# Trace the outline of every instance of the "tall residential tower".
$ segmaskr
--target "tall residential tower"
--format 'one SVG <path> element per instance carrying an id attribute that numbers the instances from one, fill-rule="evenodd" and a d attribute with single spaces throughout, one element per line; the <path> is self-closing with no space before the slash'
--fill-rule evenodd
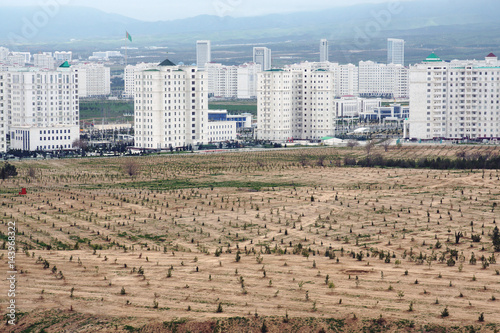
<path id="1" fill-rule="evenodd" d="M 329 60 L 329 47 L 328 40 L 326 39 L 321 39 L 320 44 L 320 62 L 328 62 Z"/>
<path id="2" fill-rule="evenodd" d="M 200 70 L 205 70 L 206 66 L 207 63 L 211 62 L 211 42 L 208 40 L 198 40 L 197 43 L 196 51 L 197 55 L 197 68 Z"/>
<path id="3" fill-rule="evenodd" d="M 272 67 L 272 50 L 266 47 L 254 47 L 253 50 L 253 62 L 261 65 L 263 71 L 270 70 Z"/>
<path id="4" fill-rule="evenodd" d="M 401 39 L 397 39 L 389 38 L 388 41 L 388 58 L 387 63 L 390 64 L 396 64 L 403 65 L 404 67 L 405 60 L 404 53 L 405 41 Z"/>

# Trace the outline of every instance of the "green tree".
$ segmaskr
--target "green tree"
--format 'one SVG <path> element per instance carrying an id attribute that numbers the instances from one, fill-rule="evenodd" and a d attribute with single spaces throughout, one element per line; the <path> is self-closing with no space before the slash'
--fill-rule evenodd
<path id="1" fill-rule="evenodd" d="M 500 252 L 500 232 L 498 227 L 496 225 L 493 231 L 492 240 L 495 253 L 496 252 Z"/>

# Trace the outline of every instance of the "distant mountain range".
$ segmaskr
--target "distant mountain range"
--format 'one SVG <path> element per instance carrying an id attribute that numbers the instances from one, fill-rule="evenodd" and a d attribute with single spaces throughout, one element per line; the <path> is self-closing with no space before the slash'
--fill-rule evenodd
<path id="1" fill-rule="evenodd" d="M 410 46 L 433 49 L 447 45 L 466 48 L 471 47 L 498 47 L 500 39 L 500 0 L 420 0 L 418 1 L 359 5 L 335 8 L 328 10 L 238 18 L 203 15 L 191 18 L 169 21 L 147 22 L 84 7 L 63 6 L 57 13 L 46 13 L 39 7 L 2 7 L 0 14 L 0 45 L 11 46 L 33 46 L 47 44 L 62 46 L 76 43 L 86 47 L 103 43 L 118 46 L 124 43 L 125 30 L 133 36 L 133 46 L 153 45 L 175 47 L 191 46 L 198 39 L 210 39 L 215 44 L 228 44 L 288 41 L 294 43 L 311 42 L 316 43 L 319 38 L 328 38 L 336 47 L 354 51 L 385 47 L 382 40 L 388 37 L 405 38 Z"/>

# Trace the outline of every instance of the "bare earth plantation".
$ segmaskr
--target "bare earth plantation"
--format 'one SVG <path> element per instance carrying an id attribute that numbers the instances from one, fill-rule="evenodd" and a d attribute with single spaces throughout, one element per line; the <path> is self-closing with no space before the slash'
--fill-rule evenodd
<path id="1" fill-rule="evenodd" d="M 0 324 L 1 332 L 354 332 L 360 331 L 497 332 L 500 328 L 500 255 L 494 252 L 491 235 L 500 221 L 500 174 L 498 170 L 447 170 L 341 167 L 344 156 L 363 157 L 368 153 L 362 148 L 348 149 L 319 148 L 249 153 L 166 155 L 149 157 L 79 159 L 14 162 L 20 175 L 1 182 L 0 189 L 1 243 L 7 239 L 7 222 L 14 221 L 18 229 L 16 262 L 18 273 L 16 301 L 20 314 L 17 326 Z M 499 147 L 393 147 L 387 151 L 377 146 L 369 153 L 399 158 L 446 157 L 455 158 L 461 151 L 500 154 Z M 6 313 L 8 283 L 2 278 L 0 301 L 2 315 Z M 1 251 L 0 271 L 8 272 L 5 251 Z M 17 195 L 22 187 L 27 188 L 27 196 Z"/>

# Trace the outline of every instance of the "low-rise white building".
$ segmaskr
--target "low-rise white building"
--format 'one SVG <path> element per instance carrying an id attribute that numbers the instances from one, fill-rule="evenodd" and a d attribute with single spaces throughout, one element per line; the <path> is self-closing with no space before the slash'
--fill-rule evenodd
<path id="1" fill-rule="evenodd" d="M 49 151 L 73 149 L 72 145 L 80 136 L 78 125 L 55 125 L 48 127 L 18 126 L 12 126 L 10 130 L 10 139 L 11 141 L 10 148 L 26 151 Z"/>
<path id="2" fill-rule="evenodd" d="M 236 121 L 215 121 L 213 122 L 207 122 L 205 128 L 206 133 L 205 134 L 205 138 L 204 143 L 209 143 L 231 141 L 236 140 L 237 136 Z"/>
<path id="3" fill-rule="evenodd" d="M 450 62 L 443 61 L 433 53 L 424 61 L 411 67 L 410 74 L 410 115 L 405 127 L 405 137 L 410 138 L 429 140 L 434 139 L 500 139 L 500 62 L 494 54 L 490 54 L 483 60 L 454 60 Z"/>
<path id="4" fill-rule="evenodd" d="M 368 99 L 352 97 L 343 97 L 339 99 L 335 99 L 335 103 L 336 115 L 337 118 L 357 118 L 364 114 L 368 114 L 372 113 L 374 109 L 380 107 L 383 100 L 379 98 L 375 99 Z"/>

